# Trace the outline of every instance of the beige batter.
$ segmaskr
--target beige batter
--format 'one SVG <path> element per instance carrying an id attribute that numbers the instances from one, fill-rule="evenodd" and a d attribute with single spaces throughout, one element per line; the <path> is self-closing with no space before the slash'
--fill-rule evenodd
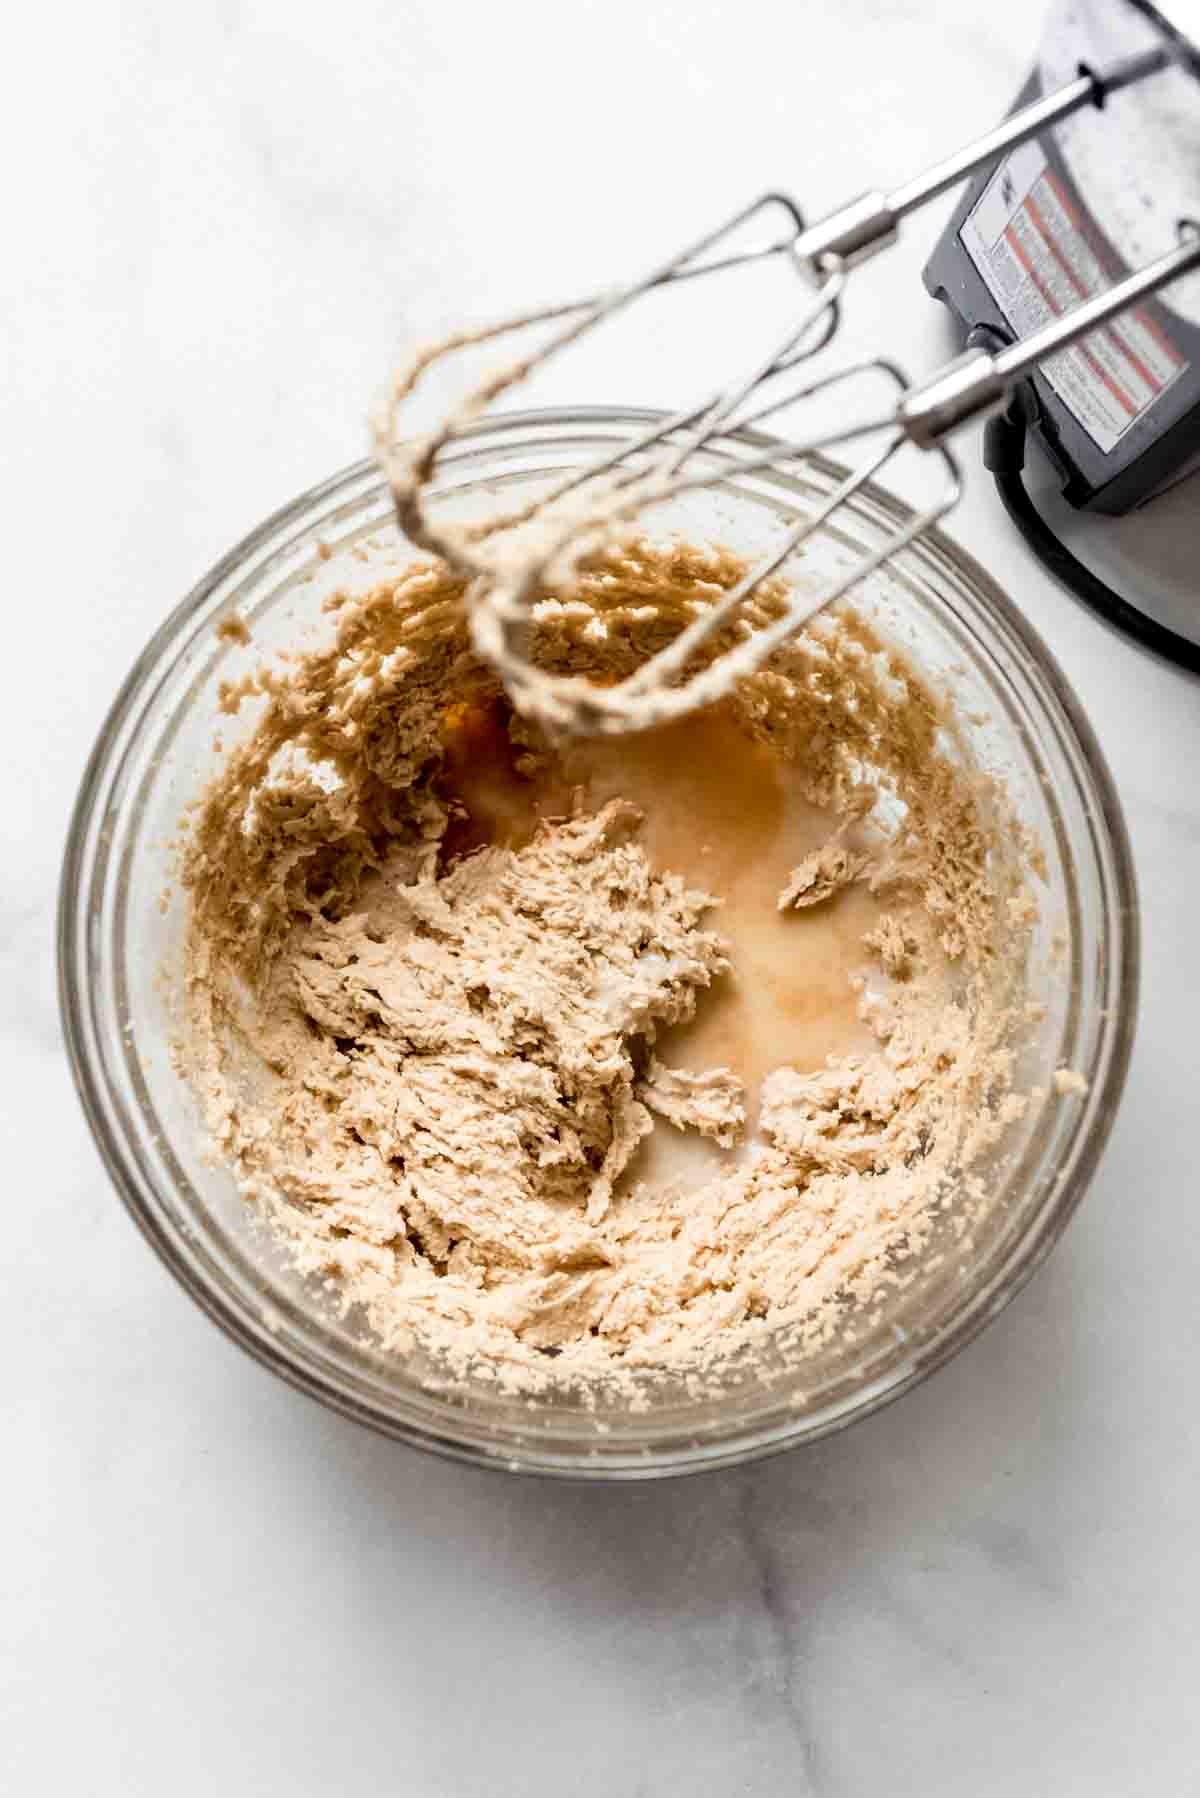
<path id="1" fill-rule="evenodd" d="M 946 709 L 851 611 L 824 620 L 718 708 L 639 737 L 555 748 L 513 715 L 468 649 L 455 577 L 426 564 L 360 598 L 335 600 L 336 641 L 227 692 L 230 713 L 250 694 L 266 700 L 250 740 L 233 750 L 191 823 L 183 873 L 191 898 L 186 1061 L 218 1148 L 302 1269 L 329 1280 L 339 1304 L 362 1309 L 380 1340 L 530 1389 L 655 1365 L 703 1375 L 761 1331 L 786 1324 L 800 1343 L 822 1341 L 897 1280 L 1025 1103 L 1009 1089 L 1026 939 L 1036 916 L 1019 835 L 998 793 L 964 762 Z M 613 678 L 676 627 L 688 600 L 736 581 L 741 566 L 721 552 L 639 546 L 605 555 L 581 575 L 579 593 L 608 627 L 583 633 L 550 606 L 533 641 L 541 665 Z"/>

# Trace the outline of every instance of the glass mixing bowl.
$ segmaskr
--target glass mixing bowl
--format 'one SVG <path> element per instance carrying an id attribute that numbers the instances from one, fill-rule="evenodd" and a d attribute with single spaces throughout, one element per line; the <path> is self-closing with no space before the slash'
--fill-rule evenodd
<path id="1" fill-rule="evenodd" d="M 190 1093 L 170 1064 L 171 1004 L 183 931 L 183 901 L 162 902 L 183 810 L 216 767 L 215 729 L 229 741 L 254 720 L 219 716 L 218 685 L 329 624 L 320 603 L 333 584 L 369 584 L 379 564 L 404 559 L 386 488 L 373 464 L 361 463 L 278 511 L 225 557 L 170 614 L 143 652 L 115 700 L 85 772 L 66 848 L 59 916 L 60 993 L 66 1037 L 82 1102 L 110 1174 L 134 1219 L 179 1281 L 230 1336 L 290 1383 L 361 1421 L 421 1447 L 504 1468 L 587 1478 L 644 1478 L 744 1461 L 830 1432 L 892 1400 L 959 1350 L 1023 1285 L 1057 1239 L 1095 1169 L 1124 1081 L 1135 1020 L 1138 948 L 1136 895 L 1126 831 L 1108 770 L 1069 684 L 1034 631 L 982 570 L 945 538 L 934 533 L 855 593 L 854 602 L 935 681 L 951 683 L 972 760 L 1004 779 L 1012 803 L 1045 852 L 1042 916 L 1029 957 L 1029 993 L 1045 1007 L 1023 1047 L 1016 1083 L 1051 1089 L 1011 1131 L 987 1176 L 993 1195 L 984 1220 L 959 1243 L 950 1228 L 881 1316 L 803 1360 L 766 1347 L 732 1370 L 719 1394 L 698 1400 L 673 1381 L 646 1375 L 645 1408 L 508 1395 L 487 1384 L 447 1383 L 419 1354 L 388 1356 L 294 1272 L 253 1220 L 228 1171 L 209 1156 Z M 463 516 L 518 498 L 632 436 L 656 415 L 607 409 L 508 415 L 478 425 L 444 461 L 436 501 Z M 833 488 L 842 471 L 817 458 L 798 477 L 739 471 L 731 443 L 712 450 L 726 477 L 713 492 L 690 496 L 661 521 L 666 528 L 756 554 Z M 807 550 L 797 578 L 828 572 L 905 519 L 903 504 L 870 488 Z M 1065 1064 L 1087 1077 L 1086 1097 L 1057 1097 L 1050 1075 Z M 248 647 L 213 628 L 235 606 L 254 632 Z"/>

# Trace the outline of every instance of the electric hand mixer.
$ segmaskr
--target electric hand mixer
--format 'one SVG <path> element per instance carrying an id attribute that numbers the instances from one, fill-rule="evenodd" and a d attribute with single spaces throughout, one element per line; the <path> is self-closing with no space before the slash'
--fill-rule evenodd
<path id="1" fill-rule="evenodd" d="M 867 193 L 812 225 L 785 194 L 768 193 L 632 285 L 452 337 L 415 357 L 395 379 L 377 427 L 380 460 L 393 486 L 399 522 L 407 537 L 462 572 L 473 645 L 500 674 L 517 708 L 553 729 L 585 734 L 619 734 L 676 718 L 717 698 L 763 665 L 774 650 L 947 515 L 961 496 L 961 473 L 946 441 L 962 424 L 1002 407 L 1015 382 L 1200 264 L 1200 223 L 1179 219 L 1177 240 L 1153 260 L 1021 340 L 998 349 L 973 348 L 916 385 L 890 356 L 868 356 L 839 364 L 824 354 L 836 338 L 846 286 L 854 271 L 896 240 L 904 219 L 957 183 L 1066 118 L 1193 56 L 1168 32 L 1157 46 L 1096 71 L 1082 65 L 1076 78 L 1009 116 L 999 127 L 893 191 Z M 561 482 L 530 507 L 471 526 L 451 526 L 424 503 L 443 451 L 494 401 L 543 363 L 656 288 L 766 262 L 783 262 L 801 282 L 805 302 L 781 338 L 755 357 L 740 378 L 651 426 L 607 456 Z M 529 655 L 535 606 L 550 588 L 567 582 L 580 559 L 627 532 L 648 508 L 729 478 L 728 460 L 706 467 L 703 453 L 719 439 L 723 452 L 734 445 L 740 473 L 795 468 L 813 453 L 854 444 L 861 458 L 816 510 L 791 525 L 769 556 L 698 612 L 669 643 L 614 686 L 537 669 Z M 817 592 L 792 592 L 765 617 L 746 605 L 764 583 L 902 450 L 912 447 L 932 458 L 939 478 L 932 499 Z M 402 405 L 428 367 L 446 355 L 539 327 L 552 328 L 538 348 L 487 380 L 430 436 L 406 443 L 397 436 Z M 837 417 L 790 441 L 739 439 L 738 434 L 804 402 L 836 406 Z M 763 245 L 734 247 L 745 228 L 775 218 L 783 227 Z M 739 619 L 732 647 L 697 664 L 697 652 Z M 885 396 L 849 419 L 846 412 L 882 387 Z"/>

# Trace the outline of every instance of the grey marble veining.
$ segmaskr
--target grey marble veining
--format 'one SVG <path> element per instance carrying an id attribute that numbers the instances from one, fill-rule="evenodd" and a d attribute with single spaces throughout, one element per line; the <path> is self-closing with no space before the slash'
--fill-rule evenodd
<path id="1" fill-rule="evenodd" d="M 588 1490 L 467 1471 L 379 1441 L 279 1385 L 230 1346 L 168 1281 L 109 1191 L 71 1090 L 56 1019 L 51 914 L 66 818 L 85 755 L 116 685 L 167 606 L 264 512 L 364 451 L 364 410 L 401 330 L 589 284 L 768 184 L 788 182 L 816 208 L 920 163 L 1001 110 L 1021 80 L 1038 27 L 1035 0 L 976 14 L 902 0 L 781 11 L 768 0 L 482 6 L 463 0 L 162 8 L 104 0 L 88 10 L 28 12 L 2 108 L 8 259 L 0 306 L 6 348 L 4 806 L 0 810 L 0 1126 L 6 1151 L 0 1289 L 4 1471 L 0 1483 L 0 1786 L 15 1793 L 172 1794 L 642 1794 L 1118 1798 L 1200 1791 L 1196 1381 L 1200 1368 L 1196 1006 L 1200 988 L 1200 689 L 1121 646 L 1039 576 L 978 481 L 954 525 L 1050 640 L 1092 717 L 1127 808 L 1145 908 L 1144 1008 L 1127 1097 L 1094 1189 L 1047 1268 L 983 1337 L 925 1387 L 841 1437 L 749 1469 L 636 1490 Z M 886 335 L 919 367 L 947 351 L 948 329 L 916 279 L 938 219 L 922 220 L 849 311 L 852 345 Z M 661 339 L 552 372 L 536 399 L 664 403 L 703 367 L 706 343 Z M 1187 604 L 1198 516 L 1194 495 L 1108 545 L 1116 562 L 1160 561 Z"/>

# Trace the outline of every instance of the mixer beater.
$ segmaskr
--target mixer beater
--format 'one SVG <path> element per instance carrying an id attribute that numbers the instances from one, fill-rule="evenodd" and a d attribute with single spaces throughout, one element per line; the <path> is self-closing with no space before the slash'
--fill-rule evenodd
<path id="1" fill-rule="evenodd" d="M 896 240 L 904 218 L 971 174 L 1065 118 L 1173 65 L 1183 52 L 1169 40 L 1098 72 L 1081 65 L 1077 78 L 1014 113 L 999 127 L 890 193 L 870 192 L 810 225 L 787 195 L 768 193 L 630 286 L 450 337 L 415 356 L 395 378 L 376 425 L 379 458 L 393 489 L 398 520 L 407 537 L 461 572 L 474 648 L 498 671 L 517 708 L 555 731 L 614 735 L 667 721 L 715 699 L 762 666 L 775 649 L 945 517 L 961 497 L 961 473 L 946 441 L 962 424 L 1002 407 L 1017 380 L 1200 264 L 1200 224 L 1180 219 L 1178 244 L 1026 337 L 996 349 L 972 348 L 917 385 L 890 356 L 865 356 L 839 364 L 821 358 L 837 335 L 849 275 Z M 780 260 L 801 280 L 805 303 L 785 333 L 736 380 L 649 427 L 522 509 L 467 526 L 450 524 L 425 503 L 443 452 L 495 401 L 541 365 L 653 290 L 717 273 Z M 860 460 L 816 509 L 791 525 L 776 546 L 732 588 L 704 606 L 674 638 L 615 686 L 538 669 L 529 655 L 536 603 L 551 591 L 562 594 L 582 558 L 626 535 L 649 508 L 730 479 L 732 457 L 739 475 L 802 468 L 806 456 L 855 444 Z M 745 607 L 758 588 L 910 445 L 932 457 L 939 478 L 932 499 L 817 592 L 795 592 L 753 623 Z M 399 433 L 403 405 L 427 370 L 444 356 L 549 326 L 546 340 L 486 380 L 427 437 L 405 441 Z M 802 402 L 834 407 L 835 417 L 788 441 L 743 435 Z M 742 626 L 731 649 L 690 668 L 699 651 L 732 622 Z M 747 228 L 779 220 L 774 236 L 749 248 L 736 248 Z M 703 457 L 719 440 L 720 458 Z"/>

